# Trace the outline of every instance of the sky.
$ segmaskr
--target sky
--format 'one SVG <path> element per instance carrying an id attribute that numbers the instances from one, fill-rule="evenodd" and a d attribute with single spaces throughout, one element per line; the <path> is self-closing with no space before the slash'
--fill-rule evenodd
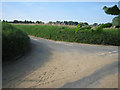
<path id="1" fill-rule="evenodd" d="M 112 19 L 116 16 L 112 15 L 108 15 L 103 11 L 103 7 L 106 6 L 110 7 L 116 5 L 114 4 L 118 5 L 118 2 L 2 2 L 2 19 L 10 21 L 13 20 L 23 20 L 41 21 L 45 22 L 52 21 L 73 21 L 84 22 L 88 22 L 89 24 L 98 23 L 103 23 L 112 22 Z"/>

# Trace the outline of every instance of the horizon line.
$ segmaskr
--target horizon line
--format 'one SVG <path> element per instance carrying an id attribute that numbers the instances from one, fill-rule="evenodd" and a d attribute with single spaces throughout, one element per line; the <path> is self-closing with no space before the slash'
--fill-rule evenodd
<path id="1" fill-rule="evenodd" d="M 23 21 L 27 20 L 25 21 L 32 21 L 33 22 L 40 21 L 46 24 L 47 23 L 51 22 L 55 22 L 59 21 L 62 22 L 67 21 L 67 22 L 71 21 L 81 23 L 85 23 L 92 24 L 96 23 L 101 24 L 106 24 L 104 23 L 97 23 L 99 22 L 90 23 L 86 21 L 85 22 L 73 20 L 54 20 L 56 21 L 52 20 L 54 21 L 51 20 L 46 22 L 41 20 L 28 20 L 26 19 L 24 20 L 17 20 L 19 21 Z M 18 19 L 11 20 L 0 19 L 2 22 L 4 20 L 10 22 L 14 22 L 12 21 L 16 20 Z M 113 23 L 111 22 L 105 22 L 108 23 Z"/>

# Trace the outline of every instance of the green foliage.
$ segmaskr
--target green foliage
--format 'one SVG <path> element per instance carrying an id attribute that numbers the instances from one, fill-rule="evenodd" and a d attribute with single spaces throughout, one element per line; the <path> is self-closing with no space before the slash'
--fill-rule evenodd
<path id="1" fill-rule="evenodd" d="M 105 24 L 104 24 L 99 25 L 103 28 L 110 28 L 112 25 L 112 23 L 107 23 Z"/>
<path id="2" fill-rule="evenodd" d="M 118 7 L 117 6 L 116 4 L 115 6 L 111 7 L 107 8 L 109 7 L 104 6 L 103 11 L 104 9 L 105 13 L 113 15 L 119 15 L 120 13 L 120 11 Z"/>
<path id="3" fill-rule="evenodd" d="M 103 32 L 103 28 L 100 26 L 99 26 L 95 29 L 98 33 L 102 33 Z"/>
<path id="4" fill-rule="evenodd" d="M 80 30 L 86 30 L 91 29 L 91 26 L 83 26 L 84 24 L 83 23 L 79 23 L 77 26 L 77 29 L 74 31 L 77 32 Z"/>
<path id="5" fill-rule="evenodd" d="M 27 33 L 27 34 L 32 35 L 39 37 L 46 38 L 46 39 L 50 39 L 59 41 L 63 41 L 74 42 L 82 43 L 97 44 L 113 45 L 120 45 L 120 37 L 118 37 L 118 31 L 120 30 L 104 30 L 100 27 L 96 30 L 89 29 L 87 30 L 78 30 L 77 32 L 75 31 L 77 28 L 64 27 L 56 26 L 39 25 L 33 25 L 35 26 L 31 25 L 32 26 L 28 25 L 15 25 L 15 27 L 20 29 Z M 98 32 L 100 31 L 102 33 L 93 33 L 95 32 L 99 31 Z"/>
<path id="6" fill-rule="evenodd" d="M 66 25 L 77 25 L 78 23 L 79 22 L 67 21 L 62 22 L 60 21 L 56 21 L 57 24 L 61 24 L 64 23 Z"/>
<path id="7" fill-rule="evenodd" d="M 76 31 L 74 32 L 78 32 L 82 26 L 80 22 L 77 26 Z"/>
<path id="8" fill-rule="evenodd" d="M 113 26 L 119 26 L 120 28 L 120 15 L 117 17 L 113 18 L 112 22 Z"/>
<path id="9" fill-rule="evenodd" d="M 26 33 L 25 33 L 22 31 L 16 28 L 10 24 L 6 23 L 2 23 L 2 47 L 3 45 L 2 50 L 2 56 L 3 62 L 7 60 L 10 60 L 16 57 L 16 56 L 25 54 L 25 51 L 26 53 L 28 49 L 30 44 L 30 42 L 29 44 L 30 40 Z"/>
<path id="10" fill-rule="evenodd" d="M 115 6 L 111 7 L 109 7 L 109 8 L 105 6 L 103 9 L 105 12 L 105 13 L 113 15 L 118 15 L 118 17 L 113 18 L 112 23 L 113 26 L 120 27 L 120 10 L 117 6 L 116 4 Z"/>
<path id="11" fill-rule="evenodd" d="M 12 21 L 15 23 L 19 23 L 19 21 L 17 20 Z"/>
<path id="12" fill-rule="evenodd" d="M 93 26 L 97 26 L 98 24 L 99 23 L 94 23 Z"/>
<path id="13" fill-rule="evenodd" d="M 36 21 L 37 24 L 44 24 L 44 22 L 40 21 Z"/>
<path id="14" fill-rule="evenodd" d="M 86 30 L 91 29 L 91 26 L 87 26 L 80 28 L 80 30 Z"/>

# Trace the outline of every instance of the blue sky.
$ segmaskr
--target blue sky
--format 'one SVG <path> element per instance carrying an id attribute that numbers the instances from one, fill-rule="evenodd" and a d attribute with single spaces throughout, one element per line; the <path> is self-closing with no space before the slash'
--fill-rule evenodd
<path id="1" fill-rule="evenodd" d="M 117 6 L 118 4 L 118 2 L 3 2 L 2 5 L 2 19 L 9 20 L 7 21 L 14 20 L 28 20 L 37 21 L 37 20 L 46 22 L 51 21 L 58 21 L 56 20 L 63 21 L 73 21 L 84 22 L 88 22 L 90 24 L 97 22 L 95 23 L 103 23 L 112 22 L 113 17 L 115 17 L 116 16 L 108 15 L 104 12 L 102 8 L 105 6 L 111 7 L 112 6 L 116 4 Z"/>

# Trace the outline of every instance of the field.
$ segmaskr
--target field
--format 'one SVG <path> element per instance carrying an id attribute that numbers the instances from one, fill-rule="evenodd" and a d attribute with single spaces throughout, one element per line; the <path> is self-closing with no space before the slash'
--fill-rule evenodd
<path id="1" fill-rule="evenodd" d="M 24 54 L 28 51 L 30 44 L 30 40 L 26 33 L 25 33 L 22 31 L 7 23 L 2 23 L 2 47 L 3 45 L 2 50 L 2 56 L 3 62 L 9 60 L 13 59 Z"/>
<path id="2" fill-rule="evenodd" d="M 25 32 L 30 35 L 34 35 L 33 36 L 49 39 L 50 39 L 58 41 L 74 42 L 82 43 L 95 44 L 109 45 L 113 45 L 118 46 L 120 45 L 120 37 L 118 35 L 120 31 L 119 29 L 103 29 L 103 31 L 101 32 L 99 32 L 95 30 L 90 29 L 84 30 L 78 30 L 80 31 L 76 32 L 76 27 L 59 26 L 42 25 L 13 25 L 17 28 Z"/>

